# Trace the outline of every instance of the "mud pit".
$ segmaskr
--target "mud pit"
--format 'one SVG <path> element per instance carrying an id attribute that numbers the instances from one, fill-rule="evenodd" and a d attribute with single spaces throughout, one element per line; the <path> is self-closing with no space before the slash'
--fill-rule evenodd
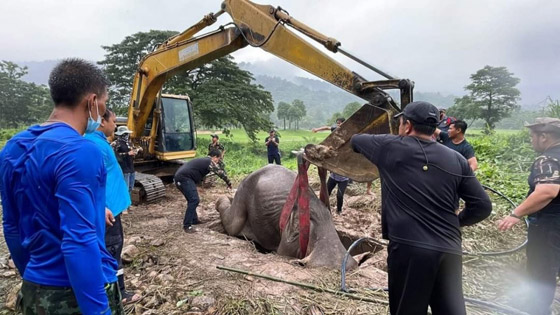
<path id="1" fill-rule="evenodd" d="M 216 187 L 201 189 L 201 203 L 197 211 L 203 224 L 197 226 L 197 233 L 188 234 L 182 231 L 182 221 L 186 205 L 184 198 L 173 185 L 168 185 L 165 198 L 156 203 L 132 207 L 128 214 L 123 215 L 126 245 L 134 245 L 138 251 L 132 255 L 131 262 L 125 265 L 127 288 L 143 295 L 143 299 L 136 305 L 126 307 L 128 314 L 388 314 L 388 306 L 384 304 L 365 302 L 304 289 L 291 285 L 219 270 L 215 266 L 225 266 L 335 290 L 340 288 L 340 270 L 303 268 L 292 259 L 271 253 L 262 253 L 250 242 L 223 234 L 214 202 L 218 195 L 227 193 L 221 182 Z M 359 237 L 380 238 L 380 198 L 365 195 L 365 184 L 353 184 L 348 188 L 342 217 L 335 215 L 333 219 L 345 245 Z M 509 270 L 506 274 L 518 274 L 524 265 L 524 257 L 519 254 L 509 258 L 495 260 L 466 258 L 464 266 L 465 295 L 505 304 L 509 301 L 495 286 L 504 287 L 504 270 Z M 386 264 L 386 251 L 383 249 L 365 262 L 358 270 L 347 274 L 347 287 L 368 298 L 387 300 L 387 295 L 382 292 L 373 292 L 365 288 L 387 287 Z M 14 269 L 8 266 L 7 250 L 2 236 L 0 246 L 0 303 L 4 304 L 9 296 L 9 291 L 21 281 Z M 498 314 L 493 312 L 468 305 L 468 314 Z M 374 194 L 379 196 L 378 181 L 374 185 Z M 13 314 L 6 308 L 1 308 L 0 314 Z M 331 206 L 336 203 L 333 195 Z M 312 187 L 317 188 L 317 183 L 312 183 Z"/>

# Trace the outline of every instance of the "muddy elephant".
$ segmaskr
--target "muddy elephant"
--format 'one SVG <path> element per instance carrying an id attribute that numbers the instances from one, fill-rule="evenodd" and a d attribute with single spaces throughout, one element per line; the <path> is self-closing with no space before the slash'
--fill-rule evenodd
<path id="1" fill-rule="evenodd" d="M 252 173 L 241 182 L 232 201 L 223 195 L 216 201 L 216 208 L 220 214 L 222 224 L 229 235 L 242 236 L 254 241 L 267 250 L 274 251 L 283 256 L 300 257 L 298 217 L 298 210 L 293 211 L 284 232 L 280 232 L 279 223 L 281 212 L 296 177 L 295 173 L 281 166 L 275 165 L 268 165 Z M 305 265 L 314 267 L 323 266 L 335 268 L 340 268 L 346 250 L 338 236 L 328 208 L 321 202 L 310 188 L 308 192 L 310 197 L 310 227 L 309 242 L 306 255 L 300 262 Z M 356 261 L 350 257 L 347 265 L 349 270 L 357 266 Z"/>

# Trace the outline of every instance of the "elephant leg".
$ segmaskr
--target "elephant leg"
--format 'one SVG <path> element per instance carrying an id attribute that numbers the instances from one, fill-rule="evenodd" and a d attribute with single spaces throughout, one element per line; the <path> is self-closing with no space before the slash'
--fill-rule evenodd
<path id="1" fill-rule="evenodd" d="M 238 235 L 244 229 L 247 218 L 247 208 L 244 201 L 240 200 L 242 198 L 234 198 L 232 203 L 228 197 L 223 196 L 218 199 L 216 203 L 216 208 L 220 214 L 220 218 L 223 226 L 226 231 L 228 235 Z"/>

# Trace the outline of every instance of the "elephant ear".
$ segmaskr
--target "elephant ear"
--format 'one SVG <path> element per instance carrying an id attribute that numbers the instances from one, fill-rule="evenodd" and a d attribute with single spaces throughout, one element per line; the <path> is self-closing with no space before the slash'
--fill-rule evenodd
<path id="1" fill-rule="evenodd" d="M 287 243 L 291 243 L 297 241 L 299 241 L 299 219 L 297 215 L 297 211 L 293 211 L 290 215 L 288 222 L 283 232 L 281 233 L 285 234 L 284 237 Z"/>

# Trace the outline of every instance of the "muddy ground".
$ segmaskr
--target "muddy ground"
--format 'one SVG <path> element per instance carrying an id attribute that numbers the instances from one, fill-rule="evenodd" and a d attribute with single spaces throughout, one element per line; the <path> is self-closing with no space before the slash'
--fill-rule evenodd
<path id="1" fill-rule="evenodd" d="M 222 182 L 213 187 L 200 190 L 201 202 L 198 211 L 202 224 L 197 226 L 197 232 L 189 234 L 182 231 L 182 221 L 186 205 L 184 198 L 173 185 L 167 185 L 166 198 L 155 203 L 133 206 L 123 217 L 126 245 L 133 249 L 126 255 L 130 262 L 126 265 L 125 274 L 128 289 L 143 295 L 143 299 L 137 304 L 125 307 L 128 314 L 378 314 L 388 314 L 387 297 L 383 291 L 366 290 L 368 288 L 382 288 L 387 286 L 385 249 L 371 255 L 358 270 L 348 274 L 346 283 L 349 288 L 358 290 L 355 294 L 365 300 L 359 300 L 323 292 L 318 292 L 292 285 L 259 278 L 254 275 L 246 275 L 220 270 L 219 265 L 311 285 L 317 288 L 336 290 L 340 288 L 340 270 L 306 268 L 298 264 L 297 260 L 259 251 L 253 243 L 223 234 L 214 203 L 218 196 L 227 193 Z M 508 288 L 520 281 L 518 275 L 524 263 L 521 253 L 505 258 L 493 259 L 473 257 L 465 257 L 465 294 L 479 299 L 506 304 L 511 301 Z M 346 242 L 363 236 L 380 238 L 380 198 L 365 195 L 365 184 L 354 184 L 348 188 L 343 215 L 333 217 L 336 226 Z M 19 277 L 10 265 L 6 247 L 2 236 L 0 248 L 0 304 L 11 306 L 10 298 L 20 282 Z M 501 313 L 468 304 L 468 314 L 497 314 Z M 0 314 L 10 314 L 14 312 L 4 305 Z M 379 196 L 378 183 L 374 183 L 374 193 Z"/>

